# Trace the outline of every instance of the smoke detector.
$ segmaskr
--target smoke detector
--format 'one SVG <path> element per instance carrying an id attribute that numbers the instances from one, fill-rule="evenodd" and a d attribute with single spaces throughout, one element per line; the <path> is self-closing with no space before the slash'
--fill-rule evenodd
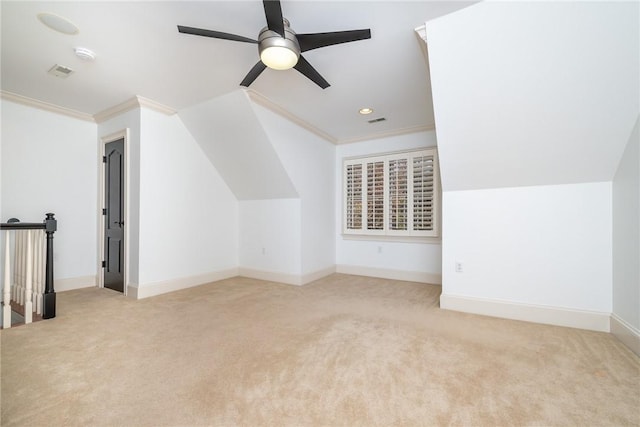
<path id="1" fill-rule="evenodd" d="M 79 58 L 85 61 L 93 61 L 95 58 L 95 53 L 89 49 L 87 48 L 81 47 L 77 47 L 75 48 L 74 49 L 75 55 Z"/>
<path id="2" fill-rule="evenodd" d="M 72 75 L 73 71 L 71 68 L 57 64 L 56 64 L 48 70 L 48 73 L 54 76 L 61 78 L 67 78 L 71 73 Z"/>

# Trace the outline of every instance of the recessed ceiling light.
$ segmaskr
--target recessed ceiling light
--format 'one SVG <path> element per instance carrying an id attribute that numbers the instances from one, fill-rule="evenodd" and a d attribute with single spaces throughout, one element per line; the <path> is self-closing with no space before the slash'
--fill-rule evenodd
<path id="1" fill-rule="evenodd" d="M 75 55 L 81 59 L 87 61 L 93 61 L 95 58 L 95 53 L 89 49 L 81 47 L 78 47 L 74 48 Z"/>
<path id="2" fill-rule="evenodd" d="M 76 34 L 80 31 L 77 26 L 65 18 L 51 13 L 39 13 L 37 17 L 44 25 L 54 30 L 64 34 L 72 35 Z"/>
<path id="3" fill-rule="evenodd" d="M 373 111 L 373 109 L 369 108 L 361 108 L 359 111 L 360 114 L 365 115 L 371 114 Z"/>

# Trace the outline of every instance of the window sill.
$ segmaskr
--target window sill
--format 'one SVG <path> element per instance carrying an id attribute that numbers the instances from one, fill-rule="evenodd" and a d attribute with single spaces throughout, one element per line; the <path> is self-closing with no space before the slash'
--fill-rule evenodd
<path id="1" fill-rule="evenodd" d="M 440 237 L 411 236 L 376 235 L 354 234 L 343 234 L 340 235 L 344 240 L 367 241 L 389 242 L 408 243 L 433 244 L 441 244 L 442 241 Z"/>

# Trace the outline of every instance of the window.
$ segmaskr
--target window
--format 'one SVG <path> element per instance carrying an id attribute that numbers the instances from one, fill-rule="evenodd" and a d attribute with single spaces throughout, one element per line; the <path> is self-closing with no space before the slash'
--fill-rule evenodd
<path id="1" fill-rule="evenodd" d="M 437 154 L 435 148 L 416 151 L 344 160 L 343 173 L 344 209 L 343 234 L 356 235 L 414 236 L 431 237 L 438 237 L 439 188 L 437 164 Z"/>

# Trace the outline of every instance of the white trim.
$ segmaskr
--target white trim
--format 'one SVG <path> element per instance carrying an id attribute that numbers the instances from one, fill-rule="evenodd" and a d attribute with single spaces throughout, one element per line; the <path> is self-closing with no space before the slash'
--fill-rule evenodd
<path id="1" fill-rule="evenodd" d="M 97 282 L 97 276 L 93 275 L 76 277 L 71 278 L 59 279 L 54 280 L 54 289 L 56 293 L 61 292 L 78 289 L 85 288 L 95 287 Z"/>
<path id="2" fill-rule="evenodd" d="M 292 285 L 301 286 L 315 281 L 335 273 L 336 271 L 335 266 L 330 267 L 313 272 L 302 275 L 259 270 L 241 267 L 239 269 L 239 276 L 255 279 Z"/>
<path id="3" fill-rule="evenodd" d="M 128 285 L 130 296 L 136 299 L 141 299 L 163 294 L 189 288 L 206 284 L 238 276 L 238 268 L 231 268 L 223 270 L 193 276 L 171 279 L 158 282 L 149 283 L 141 285 L 132 283 Z"/>
<path id="4" fill-rule="evenodd" d="M 301 276 L 296 274 L 276 272 L 261 270 L 252 269 L 243 267 L 240 267 L 238 273 L 239 276 L 255 279 L 299 286 L 303 284 Z"/>
<path id="5" fill-rule="evenodd" d="M 560 307 L 526 304 L 509 301 L 443 294 L 440 297 L 440 308 L 445 309 L 509 319 L 576 328 L 605 332 L 610 332 L 610 313 L 573 309 Z"/>
<path id="6" fill-rule="evenodd" d="M 340 139 L 335 143 L 338 145 L 348 144 L 353 143 L 391 137 L 399 136 L 403 135 L 435 130 L 435 125 L 420 125 L 416 126 L 391 130 L 347 139 Z"/>
<path id="7" fill-rule="evenodd" d="M 126 286 L 125 291 L 125 295 L 130 298 L 138 300 L 138 291 L 139 287 L 138 284 L 134 283 L 130 283 Z"/>
<path id="8" fill-rule="evenodd" d="M 640 356 L 640 331 L 613 313 L 611 316 L 611 333 L 637 355 Z"/>
<path id="9" fill-rule="evenodd" d="M 414 30 L 419 39 L 425 43 L 426 44 L 427 43 L 426 24 L 427 23 L 415 28 Z"/>
<path id="10" fill-rule="evenodd" d="M 301 285 L 305 285 L 328 276 L 336 272 L 336 267 L 334 264 L 333 266 L 320 270 L 302 275 L 301 278 Z"/>
<path id="11" fill-rule="evenodd" d="M 90 122 L 95 122 L 94 118 L 92 115 L 75 110 L 59 106 L 10 92 L 4 91 L 0 91 L 0 98 L 31 107 L 55 113 Z"/>
<path id="12" fill-rule="evenodd" d="M 334 137 L 299 117 L 290 112 L 283 107 L 277 104 L 258 92 L 248 88 L 243 90 L 250 100 L 262 106 L 279 115 L 303 128 L 333 144 L 337 144 L 338 140 Z"/>
<path id="13" fill-rule="evenodd" d="M 176 110 L 170 107 L 147 98 L 140 96 L 136 96 L 139 106 L 145 108 L 150 109 L 163 114 L 170 116 L 176 114 L 177 112 Z"/>
<path id="14" fill-rule="evenodd" d="M 124 181 L 124 237 L 125 241 L 124 250 L 124 279 L 123 294 L 127 296 L 130 278 L 129 272 L 130 261 L 129 257 L 130 251 L 130 216 L 129 212 L 130 200 L 130 136 L 129 127 L 106 136 L 100 137 L 98 155 L 99 184 L 98 195 L 98 236 L 97 287 L 104 287 L 104 274 L 102 264 L 102 260 L 104 260 L 104 230 L 105 226 L 102 211 L 105 207 L 105 196 L 104 192 L 105 188 L 105 165 L 102 159 L 105 154 L 105 148 L 106 144 L 120 139 L 124 139 L 125 162 Z"/>
<path id="15" fill-rule="evenodd" d="M 429 59 L 428 52 L 427 36 L 426 31 L 426 24 L 415 28 L 415 33 L 418 39 L 418 42 L 422 52 L 425 63 L 427 67 L 427 71 L 430 75 Z"/>
<path id="16" fill-rule="evenodd" d="M 340 237 L 344 240 L 369 241 L 377 241 L 406 243 L 427 244 L 442 244 L 442 240 L 440 237 L 410 236 L 388 235 L 378 235 L 356 234 L 340 234 Z"/>
<path id="17" fill-rule="evenodd" d="M 263 95 L 249 88 L 245 88 L 244 91 L 250 100 L 257 104 L 262 106 L 305 129 L 331 143 L 337 145 L 397 136 L 435 130 L 435 125 L 422 125 L 370 134 L 365 136 L 344 139 L 340 139 L 335 137 L 292 113 Z"/>
<path id="18" fill-rule="evenodd" d="M 438 285 L 441 285 L 442 281 L 441 274 L 425 272 L 390 269 L 353 265 L 336 265 L 336 273 L 373 277 L 395 280 L 408 281 L 415 282 Z"/>
<path id="19" fill-rule="evenodd" d="M 134 96 L 134 97 L 122 103 L 102 111 L 94 115 L 93 118 L 96 123 L 101 123 L 131 110 L 144 107 L 168 115 L 172 115 L 177 112 L 172 108 L 149 99 L 139 96 Z"/>

